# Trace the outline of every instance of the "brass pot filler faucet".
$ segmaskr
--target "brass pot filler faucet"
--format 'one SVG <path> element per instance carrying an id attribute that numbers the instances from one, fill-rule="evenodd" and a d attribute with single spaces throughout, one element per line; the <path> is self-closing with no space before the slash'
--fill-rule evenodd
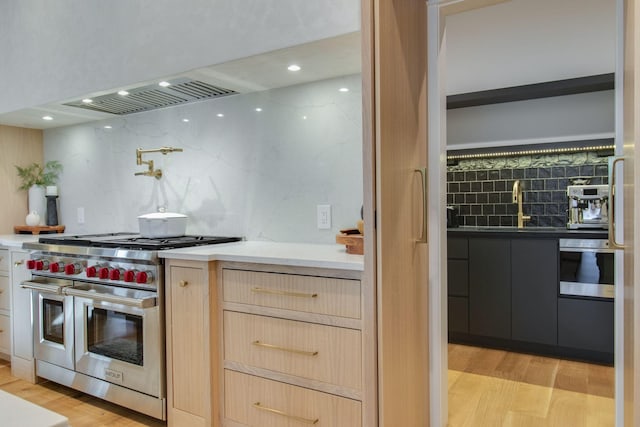
<path id="1" fill-rule="evenodd" d="M 148 170 L 143 172 L 137 172 L 133 174 L 136 176 L 147 176 L 154 177 L 159 180 L 162 176 L 162 169 L 154 169 L 154 164 L 153 160 L 145 161 L 142 160 L 142 154 L 147 153 L 152 153 L 159 152 L 164 155 L 165 155 L 171 152 L 182 152 L 183 148 L 165 147 L 160 148 L 152 149 L 148 149 L 136 148 L 136 161 L 137 165 L 141 165 L 145 164 L 148 165 Z"/>
<path id="2" fill-rule="evenodd" d="M 522 185 L 520 180 L 516 180 L 513 185 L 512 195 L 513 199 L 513 203 L 515 203 L 518 205 L 518 209 L 517 218 L 518 222 L 517 226 L 519 229 L 524 228 L 524 221 L 527 221 L 531 219 L 531 216 L 523 214 L 523 205 L 522 207 L 523 199 L 523 194 Z"/>

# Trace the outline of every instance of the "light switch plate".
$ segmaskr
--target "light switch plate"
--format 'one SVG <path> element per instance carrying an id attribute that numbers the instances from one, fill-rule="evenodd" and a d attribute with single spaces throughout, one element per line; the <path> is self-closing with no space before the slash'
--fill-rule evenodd
<path id="1" fill-rule="evenodd" d="M 331 229 L 331 205 L 317 205 L 317 225 L 318 229 Z"/>

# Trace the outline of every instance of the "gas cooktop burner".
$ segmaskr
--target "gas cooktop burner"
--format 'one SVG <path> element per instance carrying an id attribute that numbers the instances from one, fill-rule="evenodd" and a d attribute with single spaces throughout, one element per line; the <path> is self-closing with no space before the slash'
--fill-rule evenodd
<path id="1" fill-rule="evenodd" d="M 233 242 L 243 240 L 239 237 L 207 236 L 184 236 L 160 238 L 146 238 L 134 233 L 119 232 L 121 233 L 112 233 L 85 235 L 58 236 L 54 235 L 41 236 L 38 243 L 62 245 L 68 245 L 86 247 L 111 248 L 118 248 L 136 250 L 163 250 L 197 246 Z"/>

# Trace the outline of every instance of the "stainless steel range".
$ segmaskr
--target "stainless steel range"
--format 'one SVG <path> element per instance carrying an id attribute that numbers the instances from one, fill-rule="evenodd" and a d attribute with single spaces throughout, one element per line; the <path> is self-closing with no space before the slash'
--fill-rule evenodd
<path id="1" fill-rule="evenodd" d="M 24 247 L 32 251 L 26 267 L 32 272 L 32 279 L 24 282 L 21 286 L 32 291 L 32 309 L 34 333 L 34 356 L 36 360 L 36 375 L 160 419 L 166 419 L 164 312 L 164 287 L 162 259 L 158 257 L 158 250 L 239 241 L 236 237 L 197 236 L 155 239 L 144 238 L 130 233 L 109 234 L 72 236 L 50 235 L 40 237 L 38 243 L 25 244 Z"/>

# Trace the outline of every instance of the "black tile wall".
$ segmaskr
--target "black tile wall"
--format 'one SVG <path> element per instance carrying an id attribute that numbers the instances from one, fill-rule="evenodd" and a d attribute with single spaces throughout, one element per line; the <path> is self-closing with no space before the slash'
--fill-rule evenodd
<path id="1" fill-rule="evenodd" d="M 527 222 L 527 226 L 562 227 L 567 223 L 567 210 L 566 187 L 574 177 L 592 177 L 590 184 L 607 184 L 608 164 L 583 164 L 536 167 L 483 169 L 459 171 L 451 170 L 457 166 L 449 167 L 447 174 L 447 204 L 459 207 L 460 225 L 477 226 L 517 226 L 517 205 L 512 202 L 512 188 L 515 180 L 519 179 L 523 187 L 523 212 L 531 216 L 531 220 Z"/>

